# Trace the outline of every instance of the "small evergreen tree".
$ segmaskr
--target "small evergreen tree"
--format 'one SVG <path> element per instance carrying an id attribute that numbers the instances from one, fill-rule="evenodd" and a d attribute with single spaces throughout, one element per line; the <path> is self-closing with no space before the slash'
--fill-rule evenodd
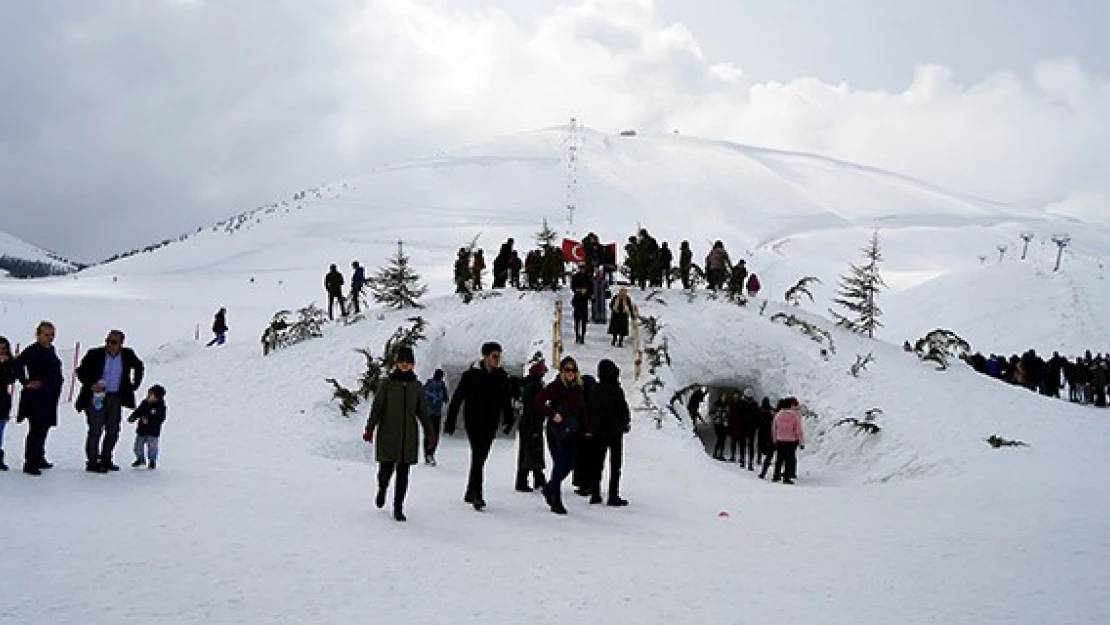
<path id="1" fill-rule="evenodd" d="M 837 325 L 872 338 L 876 329 L 883 326 L 878 318 L 883 313 L 876 302 L 877 293 L 886 286 L 880 275 L 878 264 L 882 259 L 878 231 L 872 234 L 870 243 L 862 250 L 867 263 L 862 266 L 850 265 L 850 274 L 841 276 L 839 288 L 833 302 L 844 308 L 849 314 L 842 314 L 829 309 Z"/>
<path id="2" fill-rule="evenodd" d="M 419 284 L 419 276 L 410 266 L 410 258 L 404 253 L 402 241 L 398 241 L 398 248 L 396 254 L 389 259 L 389 264 L 383 267 L 368 281 L 368 285 L 375 301 L 388 307 L 396 309 L 411 308 L 424 308 L 418 301 L 427 291 L 427 286 Z"/>
<path id="3" fill-rule="evenodd" d="M 544 217 L 541 230 L 534 235 L 534 237 L 537 243 L 541 248 L 554 247 L 559 237 L 557 232 L 550 228 L 548 221 Z"/>

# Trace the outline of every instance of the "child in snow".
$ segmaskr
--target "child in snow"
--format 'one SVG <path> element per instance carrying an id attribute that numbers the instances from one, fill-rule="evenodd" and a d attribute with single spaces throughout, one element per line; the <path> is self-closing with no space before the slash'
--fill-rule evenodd
<path id="1" fill-rule="evenodd" d="M 748 277 L 746 285 L 746 289 L 749 297 L 753 297 L 757 296 L 761 288 L 761 284 L 756 274 L 752 273 Z"/>
<path id="2" fill-rule="evenodd" d="M 148 391 L 146 398 L 132 413 L 128 418 L 129 423 L 138 422 L 134 446 L 135 460 L 132 464 L 132 468 L 136 468 L 146 465 L 149 459 L 149 469 L 155 469 L 158 457 L 161 428 L 166 418 L 165 389 L 159 385 L 153 385 Z"/>
<path id="3" fill-rule="evenodd" d="M 425 400 L 427 405 L 428 416 L 432 424 L 436 436 L 433 441 L 437 440 L 442 423 L 443 407 L 449 398 L 448 391 L 444 380 L 445 372 L 441 369 L 436 369 L 432 379 L 428 380 L 424 385 Z M 431 466 L 436 466 L 435 452 L 437 448 L 433 445 L 425 450 L 425 463 Z"/>

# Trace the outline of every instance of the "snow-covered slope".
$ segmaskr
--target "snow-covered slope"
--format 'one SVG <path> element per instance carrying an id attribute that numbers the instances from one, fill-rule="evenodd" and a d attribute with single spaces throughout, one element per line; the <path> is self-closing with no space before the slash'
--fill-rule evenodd
<path id="1" fill-rule="evenodd" d="M 53 253 L 42 249 L 5 232 L 0 231 L 0 258 L 3 258 L 5 263 L 29 263 L 46 267 L 57 273 L 66 273 L 78 269 L 75 265 Z M 0 266 L 0 275 L 7 275 L 2 266 Z"/>

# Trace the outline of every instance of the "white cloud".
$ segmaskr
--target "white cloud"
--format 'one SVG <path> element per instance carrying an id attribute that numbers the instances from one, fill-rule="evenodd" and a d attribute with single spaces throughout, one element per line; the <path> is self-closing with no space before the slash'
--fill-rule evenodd
<path id="1" fill-rule="evenodd" d="M 695 34 L 681 24 L 664 20 L 651 0 L 588 0 L 564 3 L 529 18 L 493 7 L 461 9 L 455 3 L 414 0 L 378 0 L 341 3 L 186 3 L 122 3 L 113 10 L 46 10 L 23 28 L 58 37 L 13 37 L 25 58 L 37 58 L 31 86 L 0 110 L 0 180 L 29 214 L 13 231 L 64 251 L 93 257 L 115 251 L 121 244 L 105 236 L 122 219 L 138 223 L 127 245 L 163 236 L 269 200 L 288 191 L 366 170 L 375 164 L 498 133 L 562 123 L 573 116 L 602 129 L 672 130 L 791 149 L 807 150 L 896 170 L 970 193 L 1039 205 L 1081 197 L 1085 215 L 1106 206 L 1110 182 L 1110 81 L 1067 59 L 1042 61 L 1024 76 L 1006 68 L 973 83 L 959 82 L 948 68 L 922 63 L 904 89 L 868 90 L 803 76 L 788 81 L 752 83 L 743 73 L 744 59 L 709 59 Z M 64 214 L 75 226 L 75 235 L 49 228 Z M 136 221 L 153 207 L 165 212 L 161 220 Z M 21 78 L 18 68 L 3 68 L 5 85 Z"/>

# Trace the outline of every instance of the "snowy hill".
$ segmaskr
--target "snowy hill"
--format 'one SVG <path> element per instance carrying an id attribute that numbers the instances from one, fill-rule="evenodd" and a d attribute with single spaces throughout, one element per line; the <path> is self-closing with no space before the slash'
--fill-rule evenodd
<path id="1" fill-rule="evenodd" d="M 51 252 L 46 251 L 5 232 L 0 231 L 0 275 L 5 275 L 9 273 L 18 277 L 27 277 L 26 273 L 37 275 L 69 273 L 78 269 L 76 265 Z"/>
<path id="2" fill-rule="evenodd" d="M 1110 607 L 1102 572 L 1109 557 L 1110 423 L 1104 410 L 1068 404 L 985 378 L 959 366 L 942 373 L 896 346 L 936 326 L 952 326 L 983 350 L 1096 348 L 1110 340 L 1102 262 L 1110 248 L 1106 230 L 1046 213 L 962 196 L 887 172 L 817 157 L 672 135 L 623 137 L 559 127 L 508 137 L 378 169 L 360 178 L 321 187 L 77 274 L 34 281 L 0 281 L 0 329 L 24 346 L 40 318 L 56 321 L 58 350 L 70 379 L 76 356 L 118 327 L 146 361 L 148 384 L 165 384 L 169 409 L 159 467 L 102 475 L 83 472 L 84 419 L 65 397 L 47 451 L 57 466 L 39 479 L 18 473 L 25 425 L 9 423 L 4 448 L 15 472 L 0 475 L 0 524 L 17 532 L 0 559 L 0 623 L 337 623 L 402 619 L 423 623 L 703 622 L 726 623 L 1102 623 Z M 373 270 L 402 238 L 432 290 L 423 311 L 427 339 L 416 346 L 416 371 L 422 379 L 442 367 L 452 388 L 486 339 L 502 342 L 509 372 L 519 374 L 535 350 L 551 359 L 554 302 L 567 294 L 505 292 L 464 305 L 448 293 L 452 256 L 477 233 L 490 256 L 509 235 L 524 249 L 545 215 L 560 231 L 568 202 L 578 206 L 571 229 L 622 242 L 638 222 L 673 244 L 689 238 L 698 260 L 718 237 L 762 276 L 766 291 L 745 308 L 700 294 L 631 292 L 642 312 L 662 325 L 650 346 L 668 356 L 635 379 L 632 350 L 611 348 L 602 326 L 590 325 L 585 346 L 566 345 L 587 373 L 604 357 L 617 362 L 634 416 L 626 445 L 623 510 L 591 505 L 565 491 L 570 515 L 552 516 L 538 495 L 514 492 L 515 441 L 499 437 L 486 471 L 486 512 L 462 504 L 469 450 L 462 431 L 442 441 L 438 467 L 414 467 L 405 525 L 374 508 L 374 452 L 359 438 L 367 407 L 345 419 L 331 400 L 327 376 L 353 387 L 364 365 L 356 347 L 380 353 L 385 339 L 413 313 L 374 310 L 356 324 L 326 324 L 322 337 L 262 356 L 257 336 L 273 311 L 320 301 L 326 265 L 359 259 Z M 675 415 L 666 408 L 675 392 L 694 383 L 799 397 L 809 410 L 798 484 L 788 488 L 708 457 L 680 402 Z M 790 314 L 827 329 L 826 303 L 839 274 L 878 225 L 886 248 L 885 342 L 831 330 L 835 351 L 772 318 Z M 802 274 L 822 277 L 816 302 L 787 309 L 780 294 Z M 205 349 L 211 314 L 228 307 L 229 344 Z M 880 408 L 875 435 L 837 422 Z M 1030 447 L 993 450 L 983 439 L 995 434 L 1028 442 Z M 1059 273 L 1049 235 L 1073 235 Z M 1023 231 L 1037 234 L 1024 263 L 1017 252 Z M 875 361 L 856 378 L 847 371 L 865 353 Z M 129 460 L 129 427 L 115 453 L 120 465 Z M 103 593 L 105 580 L 118 579 L 123 592 Z M 1010 245 L 1001 263 L 995 247 Z"/>

